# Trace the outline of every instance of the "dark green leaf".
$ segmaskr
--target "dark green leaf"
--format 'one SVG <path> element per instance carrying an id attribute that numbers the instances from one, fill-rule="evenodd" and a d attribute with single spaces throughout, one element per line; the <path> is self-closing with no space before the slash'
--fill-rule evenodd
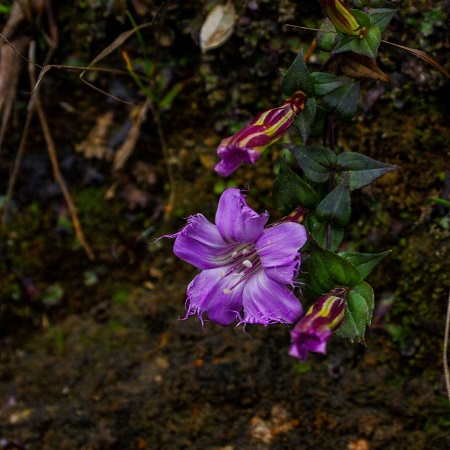
<path id="1" fill-rule="evenodd" d="M 290 169 L 285 160 L 283 159 L 280 166 L 280 170 L 274 182 L 273 193 L 273 200 L 276 207 L 282 214 L 288 214 L 300 206 L 307 208 L 309 208 L 316 204 L 317 200 L 315 190 Z"/>
<path id="2" fill-rule="evenodd" d="M 282 81 L 282 91 L 285 96 L 290 97 L 298 91 L 302 91 L 309 95 L 314 95 L 314 83 L 310 73 L 305 64 L 303 58 L 303 50 L 301 50 L 293 63 L 286 73 Z"/>
<path id="3" fill-rule="evenodd" d="M 344 321 L 335 333 L 339 337 L 352 340 L 356 339 L 359 343 L 364 343 L 364 340 L 366 327 L 370 325 L 374 306 L 374 294 L 370 285 L 365 282 L 362 282 L 351 289 L 348 294 L 347 299 L 347 304 Z"/>
<path id="4" fill-rule="evenodd" d="M 326 111 L 320 106 L 316 104 L 316 110 L 315 119 L 311 127 L 310 133 L 310 137 L 313 138 L 318 138 L 323 136 L 325 123 L 326 113 Z"/>
<path id="5" fill-rule="evenodd" d="M 360 273 L 363 280 L 371 273 L 373 269 L 384 257 L 388 255 L 391 251 L 390 250 L 385 252 L 376 254 L 363 253 L 351 252 L 343 252 L 339 253 L 339 256 L 352 263 L 357 269 Z"/>
<path id="6" fill-rule="evenodd" d="M 315 72 L 311 74 L 314 81 L 315 87 L 315 92 L 317 96 L 323 96 L 330 93 L 343 86 L 354 81 L 349 78 L 343 77 L 339 77 L 335 75 L 330 74 L 321 72 Z"/>
<path id="7" fill-rule="evenodd" d="M 331 53 L 334 54 L 351 51 L 368 57 L 372 59 L 376 59 L 377 54 L 379 46 L 381 41 L 381 33 L 378 27 L 372 25 L 368 30 L 365 36 L 360 39 L 353 39 L 345 38 L 341 39 Z"/>
<path id="8" fill-rule="evenodd" d="M 339 247 L 343 239 L 344 233 L 344 228 L 335 226 L 327 222 L 321 221 L 313 214 L 309 214 L 306 220 L 305 225 L 307 229 L 312 235 L 315 241 L 323 248 L 327 248 L 328 242 L 328 225 L 330 225 L 331 239 L 331 246 L 330 250 L 335 252 Z"/>
<path id="9" fill-rule="evenodd" d="M 299 165 L 309 179 L 315 182 L 320 183 L 327 181 L 329 177 L 330 170 L 332 170 L 336 163 L 336 156 L 334 152 L 327 148 L 318 146 L 312 147 L 300 147 L 292 145 L 285 146 L 290 150 L 297 160 Z"/>
<path id="10" fill-rule="evenodd" d="M 354 6 L 359 9 L 361 9 L 366 5 L 367 1 L 368 0 L 353 0 Z"/>
<path id="11" fill-rule="evenodd" d="M 327 17 L 322 23 L 319 30 L 316 35 L 317 43 L 319 49 L 325 52 L 330 52 L 336 45 L 339 40 L 339 36 L 337 35 L 336 30 L 334 26 L 330 20 Z"/>
<path id="12" fill-rule="evenodd" d="M 361 275 L 353 264 L 329 250 L 324 249 L 316 245 L 311 251 L 306 264 L 307 268 L 306 285 L 310 294 L 317 297 L 328 292 L 337 286 L 342 286 L 353 287 L 361 282 Z"/>
<path id="13" fill-rule="evenodd" d="M 371 23 L 370 21 L 370 17 L 362 11 L 361 11 L 357 9 L 351 9 L 352 14 L 356 19 L 357 21 L 362 27 L 369 28 Z"/>
<path id="14" fill-rule="evenodd" d="M 303 142 L 306 143 L 311 131 L 312 126 L 316 115 L 316 100 L 312 97 L 308 97 L 306 101 L 304 109 L 300 112 L 294 123 L 294 126 L 297 127 L 303 139 Z"/>
<path id="15" fill-rule="evenodd" d="M 398 10 L 395 5 L 388 1 L 383 0 L 379 1 L 374 1 L 370 2 L 370 6 L 368 14 L 371 20 L 371 24 L 379 28 L 381 33 L 385 31 L 395 14 Z"/>
<path id="16" fill-rule="evenodd" d="M 371 183 L 383 175 L 398 168 L 397 166 L 381 162 L 359 153 L 353 152 L 346 152 L 341 154 L 337 158 L 337 163 L 339 167 L 345 170 L 348 170 L 350 175 L 350 190 L 358 189 Z"/>
<path id="17" fill-rule="evenodd" d="M 350 220 L 351 210 L 350 190 L 348 185 L 348 181 L 345 180 L 336 187 L 321 201 L 317 207 L 316 212 L 318 218 L 323 221 L 327 221 L 338 227 L 343 227 L 348 224 Z"/>
<path id="18" fill-rule="evenodd" d="M 350 118 L 355 114 L 359 97 L 359 83 L 347 77 L 338 77 L 334 75 L 316 72 L 312 74 L 314 79 L 316 92 L 317 96 L 323 96 L 322 100 L 325 108 L 331 112 L 338 114 L 345 118 Z"/>

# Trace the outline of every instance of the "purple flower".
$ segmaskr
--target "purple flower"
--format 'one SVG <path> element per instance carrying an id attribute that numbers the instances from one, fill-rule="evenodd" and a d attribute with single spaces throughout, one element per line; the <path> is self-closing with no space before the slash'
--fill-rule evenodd
<path id="1" fill-rule="evenodd" d="M 223 326 L 230 325 L 235 319 L 244 324 L 251 323 L 267 325 L 274 322 L 293 323 L 302 315 L 302 307 L 289 286 L 293 286 L 301 263 L 299 249 L 306 243 L 307 236 L 305 228 L 300 224 L 291 222 L 281 223 L 265 228 L 268 218 L 268 213 L 258 214 L 246 204 L 245 197 L 238 189 L 226 189 L 220 198 L 214 225 L 201 214 L 189 217 L 187 225 L 178 233 L 166 237 L 175 237 L 174 252 L 178 257 L 202 270 L 187 287 L 186 316 L 197 314 L 203 322 L 203 314 L 207 313 L 210 320 Z"/>
<path id="2" fill-rule="evenodd" d="M 336 288 L 328 294 L 321 297 L 313 304 L 306 314 L 295 326 L 291 333 L 292 345 L 288 354 L 301 360 L 306 360 L 308 351 L 322 353 L 326 353 L 326 345 L 333 332 L 341 325 L 344 319 L 346 303 L 344 288 Z"/>
<path id="3" fill-rule="evenodd" d="M 299 112 L 303 110 L 307 97 L 303 92 L 299 91 L 288 99 L 279 107 L 271 109 L 260 114 L 246 127 L 237 132 L 235 135 L 223 139 L 216 151 L 218 155 L 222 160 L 215 166 L 215 171 L 222 176 L 228 176 L 238 168 L 242 162 L 254 164 L 258 161 L 263 151 L 278 140 L 281 136 L 287 132 L 295 120 Z"/>

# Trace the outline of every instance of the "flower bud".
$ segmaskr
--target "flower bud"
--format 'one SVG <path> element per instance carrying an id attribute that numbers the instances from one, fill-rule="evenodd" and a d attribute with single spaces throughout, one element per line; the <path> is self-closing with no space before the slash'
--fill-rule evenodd
<path id="1" fill-rule="evenodd" d="M 220 175 L 227 176 L 239 167 L 242 162 L 254 164 L 258 161 L 263 151 L 278 140 L 282 135 L 286 133 L 293 123 L 299 113 L 303 110 L 307 97 L 303 92 L 299 91 L 291 97 L 285 100 L 283 104 L 279 107 L 271 109 L 260 114 L 247 126 L 239 131 L 234 135 L 223 139 L 216 151 L 221 160 L 215 167 L 215 171 Z"/>
<path id="2" fill-rule="evenodd" d="M 333 332 L 341 325 L 344 319 L 346 305 L 345 294 L 345 288 L 338 287 L 329 293 L 319 298 L 310 308 L 305 315 L 295 326 L 291 333 L 292 344 L 288 354 L 301 360 L 306 360 L 308 351 L 322 353 L 326 353 L 326 345 Z"/>
<path id="3" fill-rule="evenodd" d="M 319 0 L 322 8 L 325 14 L 333 24 L 338 32 L 340 32 L 347 36 L 362 38 L 366 33 L 367 29 L 361 26 L 357 21 L 350 10 L 342 0 Z"/>

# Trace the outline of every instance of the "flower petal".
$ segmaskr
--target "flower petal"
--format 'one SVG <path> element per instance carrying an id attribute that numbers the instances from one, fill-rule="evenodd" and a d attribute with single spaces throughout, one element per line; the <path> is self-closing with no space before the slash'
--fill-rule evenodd
<path id="1" fill-rule="evenodd" d="M 243 162 L 254 164 L 258 161 L 261 155 L 261 151 L 246 147 L 241 147 L 235 144 L 227 144 L 228 138 L 224 139 L 217 150 L 217 154 L 222 159 L 219 163 L 215 165 L 214 169 L 220 176 L 228 176 L 236 170 L 241 164 Z"/>
<path id="2" fill-rule="evenodd" d="M 242 307 L 242 292 L 245 286 L 245 282 L 241 283 L 234 287 L 235 279 L 231 276 L 222 276 L 225 270 L 221 269 L 210 269 L 203 271 L 195 277 L 188 287 L 187 292 L 188 297 L 187 304 L 187 315 L 197 314 L 202 319 L 202 314 L 206 312 L 210 320 L 220 325 L 225 326 L 230 325 L 238 317 Z"/>
<path id="3" fill-rule="evenodd" d="M 292 323 L 299 319 L 302 313 L 302 307 L 300 302 L 287 286 L 277 282 L 269 277 L 262 270 L 250 278 L 244 287 L 243 298 L 244 315 L 242 323 L 256 323 L 266 325 L 277 322 L 288 323 Z"/>
<path id="4" fill-rule="evenodd" d="M 288 352 L 289 355 L 295 357 L 299 358 L 301 360 L 306 360 L 309 351 L 325 354 L 326 352 L 326 347 L 328 340 L 332 333 L 328 331 L 327 335 L 318 336 L 314 333 L 310 333 L 302 332 L 297 334 L 291 331 L 292 341 L 292 345 Z"/>
<path id="5" fill-rule="evenodd" d="M 200 269 L 209 269 L 224 266 L 230 262 L 231 255 L 236 245 L 232 243 L 225 241 L 221 235 L 216 225 L 213 224 L 201 214 L 197 214 L 188 218 L 188 223 L 180 232 L 170 237 L 175 237 L 174 250 L 175 255 L 187 262 Z"/>
<path id="6" fill-rule="evenodd" d="M 304 226 L 293 222 L 283 223 L 267 228 L 255 244 L 262 266 L 266 275 L 278 282 L 288 284 L 292 284 L 293 280 L 297 275 L 300 264 L 300 257 L 299 250 L 305 243 L 307 239 L 307 234 Z"/>
<path id="7" fill-rule="evenodd" d="M 231 188 L 224 191 L 220 198 L 215 220 L 217 226 L 223 238 L 228 242 L 243 243 L 249 244 L 255 242 L 262 234 L 268 219 L 268 213 L 266 212 L 260 215 L 246 204 L 245 197 L 239 189 Z"/>

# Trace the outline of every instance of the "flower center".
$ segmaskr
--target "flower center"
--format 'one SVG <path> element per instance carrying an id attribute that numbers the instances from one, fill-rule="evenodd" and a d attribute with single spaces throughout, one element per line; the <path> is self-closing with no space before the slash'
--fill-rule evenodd
<path id="1" fill-rule="evenodd" d="M 233 288 L 234 288 L 260 270 L 261 264 L 257 251 L 254 247 L 254 244 L 248 244 L 232 253 L 232 257 L 233 261 L 230 269 L 226 272 L 222 272 L 222 277 L 229 276 L 231 275 L 237 278 L 235 283 L 230 287 L 223 290 L 224 294 L 230 294 Z"/>

